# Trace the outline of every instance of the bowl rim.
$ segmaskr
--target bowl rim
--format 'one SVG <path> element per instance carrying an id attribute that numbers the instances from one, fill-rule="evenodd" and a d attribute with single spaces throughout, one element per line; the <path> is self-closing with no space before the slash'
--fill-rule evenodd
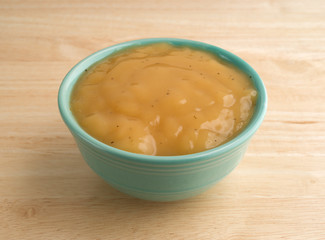
<path id="1" fill-rule="evenodd" d="M 97 51 L 78 62 L 65 76 L 60 85 L 58 95 L 58 106 L 62 118 L 74 137 L 78 137 L 92 146 L 108 154 L 131 161 L 139 163 L 160 165 L 162 164 L 175 165 L 187 163 L 192 163 L 198 161 L 202 161 L 219 156 L 233 150 L 246 142 L 250 139 L 260 126 L 265 116 L 267 107 L 267 93 L 263 82 L 257 73 L 249 64 L 239 57 L 228 51 L 216 46 L 206 43 L 198 41 L 176 38 L 144 38 L 125 42 L 113 45 Z M 180 46 L 186 46 L 211 52 L 224 60 L 232 64 L 249 75 L 258 93 L 258 97 L 253 116 L 247 126 L 235 137 L 229 141 L 212 149 L 190 154 L 173 156 L 157 156 L 134 153 L 112 147 L 94 138 L 81 128 L 75 119 L 70 109 L 70 97 L 74 85 L 85 70 L 101 60 L 116 52 L 129 47 L 148 45 L 154 43 L 159 43 L 162 42 Z"/>

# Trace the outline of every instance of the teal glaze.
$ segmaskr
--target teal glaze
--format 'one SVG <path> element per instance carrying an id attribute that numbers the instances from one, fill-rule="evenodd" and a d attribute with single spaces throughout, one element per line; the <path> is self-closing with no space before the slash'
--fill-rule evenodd
<path id="1" fill-rule="evenodd" d="M 237 166 L 243 157 L 250 139 L 260 126 L 266 113 L 267 103 L 267 95 L 263 82 L 253 68 L 248 65 L 244 60 L 225 50 L 215 46 L 200 42 L 182 39 L 162 38 L 155 38 L 151 39 L 142 39 L 118 44 L 101 50 L 89 56 L 81 61 L 71 69 L 64 79 L 60 87 L 58 97 L 59 109 L 62 117 L 75 139 L 82 155 L 86 162 L 94 171 L 111 185 L 122 192 L 138 198 L 156 201 L 174 201 L 194 196 L 208 189 L 227 175 Z M 236 137 L 230 141 L 213 149 L 193 154 L 174 156 L 153 156 L 137 154 L 117 149 L 100 142 L 89 135 L 78 125 L 70 110 L 70 96 L 75 83 L 83 72 L 95 63 L 116 52 L 126 48 L 145 45 L 159 42 L 166 42 L 179 46 L 187 46 L 208 51 L 239 68 L 250 76 L 258 92 L 258 98 L 253 117 L 247 127 Z"/>

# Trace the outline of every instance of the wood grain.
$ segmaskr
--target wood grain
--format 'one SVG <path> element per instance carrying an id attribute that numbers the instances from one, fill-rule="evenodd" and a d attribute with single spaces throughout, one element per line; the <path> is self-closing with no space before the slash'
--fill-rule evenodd
<path id="1" fill-rule="evenodd" d="M 325 239 L 325 13 L 325 6 L 322 0 L 284 1 L 183 1 L 116 0 L 104 1 L 83 1 L 79 0 L 59 1 L 34 1 L 0 0 L 0 227 L 0 239 L 219 239 Z M 188 200 L 174 203 L 152 203 L 131 198 L 116 191 L 93 173 L 82 159 L 70 134 L 60 118 L 57 106 L 57 92 L 61 81 L 70 68 L 80 60 L 95 51 L 119 42 L 148 37 L 176 37 L 202 41 L 222 47 L 240 56 L 255 68 L 265 82 L 269 97 L 269 107 L 264 123 L 252 140 L 245 158 L 235 171 L 206 193 Z"/>

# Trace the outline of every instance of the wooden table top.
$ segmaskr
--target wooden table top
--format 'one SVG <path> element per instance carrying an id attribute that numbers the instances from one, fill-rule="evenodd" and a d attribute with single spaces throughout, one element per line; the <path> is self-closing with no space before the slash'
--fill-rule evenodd
<path id="1" fill-rule="evenodd" d="M 320 0 L 256 1 L 184 1 L 115 0 L 107 1 L 67 1 L 34 0 L 28 1 L 0 0 L 0 217 L 0 239 L 204 239 L 325 239 L 325 3 Z M 205 193 L 188 200 L 170 203 L 155 203 L 135 199 L 116 191 L 95 174 L 84 162 L 71 135 L 60 117 L 57 105 L 57 92 L 63 77 L 77 62 L 97 50 L 124 41 L 149 37 L 173 37 L 197 40 L 216 45 L 232 52 L 244 59 L 260 74 L 268 90 L 269 104 L 267 115 L 261 127 L 254 137 L 242 162 L 230 175 Z"/>

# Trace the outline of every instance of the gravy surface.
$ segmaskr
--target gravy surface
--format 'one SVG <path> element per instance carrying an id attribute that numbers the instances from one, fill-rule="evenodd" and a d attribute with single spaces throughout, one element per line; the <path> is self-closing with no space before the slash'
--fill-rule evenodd
<path id="1" fill-rule="evenodd" d="M 257 93 L 249 77 L 238 69 L 207 52 L 186 47 L 178 47 L 165 43 L 160 43 L 128 49 L 118 53 L 96 64 L 85 72 L 78 81 L 71 96 L 71 110 L 81 127 L 93 137 L 104 143 L 123 150 L 136 153 L 152 155 L 183 155 L 202 151 L 213 148 L 230 140 L 237 135 L 248 123 L 254 111 Z"/>

